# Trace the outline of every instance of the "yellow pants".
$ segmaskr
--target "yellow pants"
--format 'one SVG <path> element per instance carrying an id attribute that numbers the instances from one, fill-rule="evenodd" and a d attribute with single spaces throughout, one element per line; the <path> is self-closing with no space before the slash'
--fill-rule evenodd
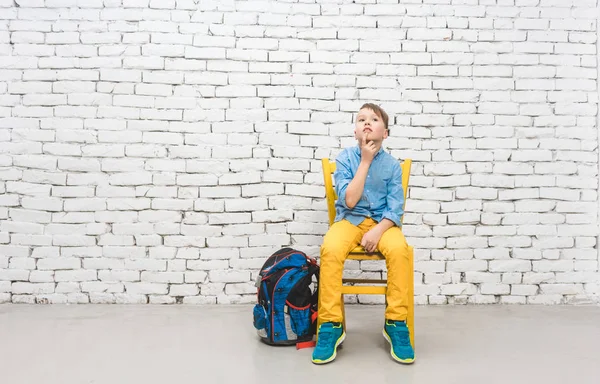
<path id="1" fill-rule="evenodd" d="M 372 219 L 368 218 L 356 226 L 346 220 L 335 222 L 326 233 L 321 249 L 320 268 L 320 303 L 318 315 L 320 322 L 342 322 L 343 318 L 341 306 L 341 298 L 342 278 L 345 260 L 352 249 L 359 245 L 364 234 L 378 223 Z M 406 321 L 408 311 L 408 282 L 403 278 L 410 267 L 409 262 L 409 249 L 405 238 L 400 228 L 395 226 L 386 231 L 382 236 L 376 248 L 385 256 L 387 271 L 387 289 L 385 319 Z"/>

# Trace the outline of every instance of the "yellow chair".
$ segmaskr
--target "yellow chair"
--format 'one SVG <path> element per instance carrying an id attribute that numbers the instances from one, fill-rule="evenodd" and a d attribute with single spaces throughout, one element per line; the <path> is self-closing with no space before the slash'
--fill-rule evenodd
<path id="1" fill-rule="evenodd" d="M 345 328 L 345 315 L 343 294 L 381 294 L 385 295 L 387 290 L 387 280 L 377 279 L 364 279 L 342 278 L 342 293 L 341 302 L 344 319 L 344 330 Z M 332 176 L 336 168 L 336 164 L 325 157 L 322 161 L 322 165 L 330 227 L 333 223 L 336 215 L 334 203 L 337 198 L 333 185 Z M 408 281 L 409 290 L 408 295 L 408 312 L 407 325 L 409 328 L 411 344 L 415 349 L 414 332 L 414 251 L 413 247 L 409 245 L 409 265 L 412 267 L 406 273 L 405 277 Z M 347 260 L 385 260 L 384 255 L 377 251 L 370 253 L 365 251 L 363 247 L 359 245 L 349 253 Z M 404 202 L 406 202 L 412 160 L 407 158 L 401 163 L 402 177 L 402 184 L 404 195 Z M 362 284 L 353 286 L 345 285 L 347 283 Z"/>

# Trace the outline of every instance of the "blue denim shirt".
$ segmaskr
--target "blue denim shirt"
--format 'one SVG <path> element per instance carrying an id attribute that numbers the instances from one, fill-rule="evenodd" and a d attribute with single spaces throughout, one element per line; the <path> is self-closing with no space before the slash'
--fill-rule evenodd
<path id="1" fill-rule="evenodd" d="M 357 226 L 365 219 L 369 217 L 378 222 L 385 218 L 390 220 L 398 226 L 402 226 L 400 219 L 403 214 L 404 195 L 402 185 L 402 173 L 399 162 L 381 148 L 375 156 L 369 168 L 362 197 L 352 210 L 346 204 L 345 198 L 347 188 L 357 171 L 361 160 L 361 153 L 359 145 L 345 149 L 336 157 L 336 169 L 334 173 L 335 189 L 338 198 L 335 204 L 336 210 L 335 222 L 345 219 Z"/>

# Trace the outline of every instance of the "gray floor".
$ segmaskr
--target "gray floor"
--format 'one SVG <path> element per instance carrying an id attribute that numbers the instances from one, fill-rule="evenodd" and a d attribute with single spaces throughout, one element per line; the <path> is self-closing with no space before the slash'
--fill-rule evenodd
<path id="1" fill-rule="evenodd" d="M 169 383 L 381 383 L 559 383 L 600 384 L 600 307 L 486 306 L 417 307 L 417 362 L 411 366 L 401 366 L 390 359 L 386 343 L 381 334 L 383 306 L 348 306 L 348 335 L 336 361 L 323 367 L 310 364 L 311 349 L 297 350 L 293 347 L 271 347 L 258 342 L 251 324 L 251 306 L 109 306 L 93 305 L 59 306 L 0 305 L 0 382 L 8 384 Z"/>

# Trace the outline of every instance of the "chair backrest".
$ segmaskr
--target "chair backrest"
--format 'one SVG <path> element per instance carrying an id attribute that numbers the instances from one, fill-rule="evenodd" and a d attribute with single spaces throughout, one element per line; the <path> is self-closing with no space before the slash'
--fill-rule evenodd
<path id="1" fill-rule="evenodd" d="M 332 176 L 336 169 L 336 163 L 331 161 L 327 158 L 323 158 L 322 161 L 323 174 L 325 187 L 327 204 L 329 219 L 329 225 L 331 226 L 335 219 L 336 214 L 334 205 L 337 198 L 333 185 Z M 404 197 L 404 202 L 403 209 L 406 202 L 407 192 L 409 183 L 410 173 L 412 163 L 412 159 L 406 159 L 401 163 L 402 177 L 402 185 Z M 400 221 L 403 221 L 404 216 L 403 214 Z"/>

